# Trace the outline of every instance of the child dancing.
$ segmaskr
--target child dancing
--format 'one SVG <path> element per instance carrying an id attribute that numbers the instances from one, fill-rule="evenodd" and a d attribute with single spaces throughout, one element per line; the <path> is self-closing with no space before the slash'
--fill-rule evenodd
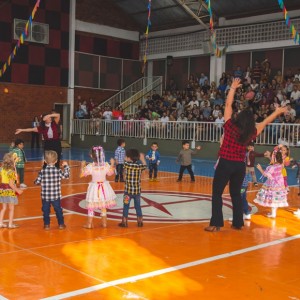
<path id="1" fill-rule="evenodd" d="M 110 176 L 114 174 L 115 170 L 114 161 L 113 157 L 110 161 L 110 165 L 105 162 L 105 157 L 103 148 L 100 146 L 94 146 L 91 150 L 90 155 L 94 162 L 87 165 L 82 161 L 81 168 L 81 177 L 92 176 L 92 180 L 89 184 L 87 191 L 86 198 L 86 206 L 88 211 L 88 215 L 87 222 L 83 227 L 87 229 L 93 229 L 93 223 L 94 213 L 97 209 L 101 210 L 102 222 L 102 226 L 105 227 L 107 226 L 107 222 L 106 209 L 112 207 L 116 205 L 116 195 L 113 190 L 109 183 L 106 179 L 106 176 Z"/>
<path id="2" fill-rule="evenodd" d="M 151 148 L 148 152 L 145 157 L 148 161 L 149 159 L 149 181 L 158 181 L 157 179 L 158 167 L 160 163 L 160 154 L 157 150 L 158 148 L 158 144 L 157 142 L 153 142 L 151 146 Z M 153 173 L 154 171 L 154 177 L 152 177 Z"/>
<path id="3" fill-rule="evenodd" d="M 284 207 L 288 206 L 287 199 L 287 193 L 286 189 L 284 185 L 284 179 L 282 173 L 283 163 L 283 159 L 281 151 L 279 149 L 275 149 L 272 155 L 271 165 L 264 171 L 260 165 L 261 164 L 257 164 L 257 169 L 261 172 L 263 176 L 267 177 L 266 181 L 258 192 L 255 199 L 254 198 L 254 202 L 262 206 L 271 208 L 271 213 L 267 214 L 267 216 L 272 218 L 276 218 L 277 208 L 280 207 Z"/>
<path id="4" fill-rule="evenodd" d="M 137 223 L 138 227 L 143 227 L 143 219 L 141 207 L 140 203 L 141 189 L 141 175 L 142 171 L 146 169 L 147 165 L 145 159 L 144 154 L 140 153 L 137 149 L 130 149 L 126 151 L 124 167 L 126 172 L 125 187 L 123 202 L 123 213 L 122 222 L 118 224 L 121 227 L 128 227 L 128 217 L 131 198 L 134 200 L 134 206 L 136 211 L 137 217 Z"/>
<path id="5" fill-rule="evenodd" d="M 2 208 L 0 212 L 0 228 L 5 228 L 12 229 L 17 228 L 20 226 L 13 223 L 14 213 L 14 205 L 18 204 L 18 200 L 17 196 L 23 193 L 22 189 L 17 188 L 16 183 L 17 176 L 16 171 L 16 167 L 15 167 L 17 156 L 12 153 L 6 153 L 3 158 L 3 162 L 1 170 L 1 178 L 2 180 L 0 186 L 0 203 L 2 203 Z M 4 215 L 8 206 L 9 210 L 9 220 L 8 225 L 3 223 Z"/>

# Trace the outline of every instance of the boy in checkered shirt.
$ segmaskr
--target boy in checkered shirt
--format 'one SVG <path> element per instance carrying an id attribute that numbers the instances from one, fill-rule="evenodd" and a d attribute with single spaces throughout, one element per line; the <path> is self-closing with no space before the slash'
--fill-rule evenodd
<path id="1" fill-rule="evenodd" d="M 137 218 L 137 223 L 138 227 L 143 227 L 143 219 L 141 207 L 140 203 L 141 189 L 141 174 L 143 170 L 147 167 L 144 154 L 139 152 L 137 149 L 130 149 L 126 151 L 126 155 L 124 165 L 125 173 L 126 171 L 125 187 L 123 199 L 123 213 L 122 222 L 118 224 L 121 227 L 128 227 L 128 217 L 131 198 L 134 200 L 134 206 L 136 210 Z"/>
<path id="2" fill-rule="evenodd" d="M 66 162 L 62 162 L 63 170 L 56 168 L 55 164 L 58 158 L 57 153 L 54 151 L 50 150 L 45 152 L 45 157 L 44 159 L 47 165 L 39 173 L 37 179 L 33 182 L 36 184 L 40 184 L 41 186 L 42 209 L 43 213 L 44 229 L 49 231 L 50 227 L 50 210 L 51 204 L 56 212 L 56 216 L 58 221 L 59 229 L 65 229 L 63 213 L 61 206 L 61 180 L 64 179 L 69 178 L 70 174 L 70 169 Z"/>

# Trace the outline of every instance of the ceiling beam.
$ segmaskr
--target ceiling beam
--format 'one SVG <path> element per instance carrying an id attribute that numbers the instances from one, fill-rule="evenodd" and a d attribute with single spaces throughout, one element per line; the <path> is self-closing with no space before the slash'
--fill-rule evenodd
<path id="1" fill-rule="evenodd" d="M 208 8 L 205 2 L 201 0 L 176 0 L 177 3 L 181 5 L 184 10 L 188 13 L 199 23 L 206 29 L 209 30 L 209 25 L 202 21 L 202 17 L 203 18 L 208 16 Z M 205 12 L 205 13 L 203 12 L 204 10 Z"/>

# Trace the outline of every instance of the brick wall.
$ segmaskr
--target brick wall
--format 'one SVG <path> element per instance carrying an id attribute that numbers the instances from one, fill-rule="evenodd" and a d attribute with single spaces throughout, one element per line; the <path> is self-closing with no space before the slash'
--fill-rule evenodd
<path id="1" fill-rule="evenodd" d="M 63 87 L 57 87 L 37 86 L 29 85 L 7 84 L 0 83 L 0 111 L 1 115 L 0 138 L 0 143 L 7 143 L 13 141 L 15 137 L 14 133 L 16 128 L 26 128 L 31 127 L 31 123 L 35 115 L 39 116 L 41 114 L 50 112 L 54 105 L 54 103 L 67 103 L 67 89 Z M 26 141 L 31 141 L 31 133 L 22 133 L 18 136 Z M 3 92 L 6 87 L 8 89 L 8 93 Z"/>

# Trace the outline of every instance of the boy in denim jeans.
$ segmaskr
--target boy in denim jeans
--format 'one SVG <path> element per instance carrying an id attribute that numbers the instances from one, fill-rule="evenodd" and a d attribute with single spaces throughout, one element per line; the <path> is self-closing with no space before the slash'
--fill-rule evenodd
<path id="1" fill-rule="evenodd" d="M 147 165 L 145 159 L 144 154 L 140 153 L 137 149 L 130 149 L 126 151 L 126 155 L 124 164 L 124 168 L 126 173 L 125 186 L 123 201 L 123 213 L 122 222 L 118 225 L 121 227 L 128 227 L 128 216 L 131 198 L 134 200 L 134 206 L 136 210 L 137 218 L 137 223 L 138 227 L 143 227 L 143 218 L 140 204 L 141 186 L 140 188 L 141 182 L 141 175 L 142 171 L 146 169 Z M 140 160 L 141 163 L 137 162 Z"/>
<path id="2" fill-rule="evenodd" d="M 44 158 L 46 165 L 45 169 L 44 166 L 39 173 L 37 178 L 34 183 L 39 185 L 40 183 L 41 187 L 42 209 L 43 213 L 44 227 L 45 231 L 50 229 L 50 210 L 51 204 L 55 211 L 59 227 L 59 229 L 65 229 L 63 213 L 61 206 L 61 180 L 64 179 L 69 178 L 70 174 L 70 169 L 66 162 L 62 163 L 64 170 L 58 169 L 55 165 L 57 161 L 58 157 L 57 152 L 50 150 L 45 152 L 45 156 Z"/>

